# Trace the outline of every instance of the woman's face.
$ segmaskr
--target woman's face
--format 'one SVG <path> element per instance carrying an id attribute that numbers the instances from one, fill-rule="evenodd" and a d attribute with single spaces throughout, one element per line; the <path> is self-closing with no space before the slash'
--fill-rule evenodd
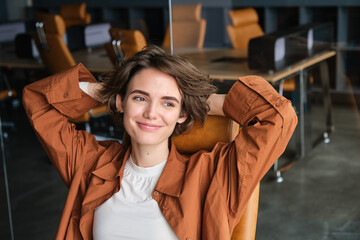
<path id="1" fill-rule="evenodd" d="M 124 126 L 131 139 L 132 144 L 151 145 L 168 144 L 168 139 L 174 130 L 176 123 L 181 123 L 186 120 L 186 116 L 181 113 L 181 109 L 182 97 L 175 79 L 171 76 L 156 69 L 152 68 L 148 68 L 140 71 L 130 80 L 125 97 L 122 100 L 119 94 L 117 97 L 117 109 L 124 111 L 123 122 Z"/>

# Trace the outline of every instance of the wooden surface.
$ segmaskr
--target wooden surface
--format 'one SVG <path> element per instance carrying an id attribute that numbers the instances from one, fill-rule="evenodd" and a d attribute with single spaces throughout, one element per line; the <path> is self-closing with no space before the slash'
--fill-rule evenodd
<path id="1" fill-rule="evenodd" d="M 269 71 L 265 72 L 260 70 L 253 70 L 249 69 L 247 61 L 247 52 L 242 50 L 228 49 L 175 49 L 175 54 L 181 55 L 189 60 L 198 68 L 202 71 L 209 74 L 210 78 L 217 80 L 237 80 L 239 77 L 247 75 L 256 75 L 261 76 L 270 82 L 275 82 L 292 75 L 302 69 L 305 69 L 335 55 L 336 51 L 325 51 L 303 60 L 285 69 L 278 71 Z M 72 52 L 76 62 L 80 62 L 93 73 L 103 73 L 113 68 L 104 48 L 96 48 L 91 51 L 83 50 Z M 1 49 L 0 60 L 0 67 L 13 68 L 17 68 L 40 69 L 45 67 L 40 60 L 30 59 L 20 59 L 15 56 L 15 51 L 6 49 Z M 218 60 L 223 59 L 222 62 Z M 223 58 L 229 58 L 227 60 Z"/>
<path id="2" fill-rule="evenodd" d="M 181 50 L 175 51 L 175 52 L 188 59 L 203 72 L 209 73 L 210 78 L 220 80 L 237 80 L 239 77 L 247 75 L 257 75 L 263 77 L 270 82 L 275 82 L 292 75 L 302 69 L 305 69 L 331 57 L 337 54 L 335 51 L 325 51 L 305 59 L 282 70 L 278 71 L 269 71 L 265 72 L 261 70 L 255 70 L 249 69 L 247 61 L 247 54 L 244 50 L 226 49 L 203 49 L 192 53 L 188 51 L 182 54 Z M 235 59 L 235 61 L 213 61 L 216 60 L 222 59 L 225 57 L 229 57 Z"/>

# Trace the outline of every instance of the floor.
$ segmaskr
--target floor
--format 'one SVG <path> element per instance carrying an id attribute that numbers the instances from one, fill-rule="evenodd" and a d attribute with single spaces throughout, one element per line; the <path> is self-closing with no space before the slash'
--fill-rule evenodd
<path id="1" fill-rule="evenodd" d="M 280 240 L 360 240 L 360 120 L 358 106 L 334 106 L 336 128 L 331 137 L 330 143 L 320 143 L 303 159 L 297 159 L 296 163 L 282 175 L 285 181 L 278 183 L 274 180 L 271 170 L 264 178 L 261 183 L 260 199 L 256 239 L 261 240 L 275 239 Z M 5 141 L 7 172 L 11 201 L 13 227 L 15 239 L 54 239 L 58 223 L 66 197 L 67 189 L 46 156 L 30 127 L 20 107 L 11 114 L 7 114 L 3 118 L 15 120 L 16 130 L 6 128 L 8 136 Z M 0 239 L 10 239 L 9 221 L 7 211 L 5 194 L 3 164 L 0 173 Z M 312 138 L 321 133 L 324 116 L 320 105 L 316 106 L 311 110 L 312 123 Z M 284 157 L 280 159 L 280 165 L 285 164 L 292 159 Z M 290 143 L 289 148 L 294 147 L 296 151 L 296 144 Z"/>

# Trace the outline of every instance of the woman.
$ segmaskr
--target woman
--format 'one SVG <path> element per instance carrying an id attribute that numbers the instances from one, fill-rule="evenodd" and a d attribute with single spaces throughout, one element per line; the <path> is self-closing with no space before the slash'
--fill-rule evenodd
<path id="1" fill-rule="evenodd" d="M 26 86 L 23 99 L 26 112 L 44 148 L 69 188 L 69 192 L 57 233 L 56 239 L 229 239 L 253 190 L 262 177 L 284 150 L 297 123 L 297 119 L 290 102 L 279 95 L 264 79 L 255 76 L 243 77 L 236 82 L 227 95 L 217 95 L 208 78 L 184 59 L 167 54 L 157 47 L 150 47 L 123 62 L 120 67 L 103 77 L 103 82 L 98 83 L 81 64 L 66 71 Z M 211 152 L 202 151 L 189 156 L 179 154 L 170 139 L 171 135 L 179 134 L 191 128 L 194 119 L 204 122 L 207 114 L 224 115 L 238 122 L 243 128 L 232 143 L 218 143 Z M 98 142 L 90 133 L 79 131 L 67 119 L 77 117 L 95 106 L 99 102 L 107 103 L 117 123 L 122 123 L 126 131 L 123 144 L 113 141 Z"/>

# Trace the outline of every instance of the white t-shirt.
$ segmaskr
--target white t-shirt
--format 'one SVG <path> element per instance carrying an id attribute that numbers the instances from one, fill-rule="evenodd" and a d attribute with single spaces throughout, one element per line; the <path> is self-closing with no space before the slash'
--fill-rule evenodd
<path id="1" fill-rule="evenodd" d="M 155 166 L 147 168 L 140 167 L 134 164 L 130 157 L 125 164 L 124 173 L 120 186 L 120 190 L 95 210 L 93 226 L 93 236 L 95 240 L 136 239 L 148 239 L 165 240 L 178 239 L 162 214 L 157 203 L 152 197 L 152 192 L 162 172 L 166 162 L 163 162 Z"/>

